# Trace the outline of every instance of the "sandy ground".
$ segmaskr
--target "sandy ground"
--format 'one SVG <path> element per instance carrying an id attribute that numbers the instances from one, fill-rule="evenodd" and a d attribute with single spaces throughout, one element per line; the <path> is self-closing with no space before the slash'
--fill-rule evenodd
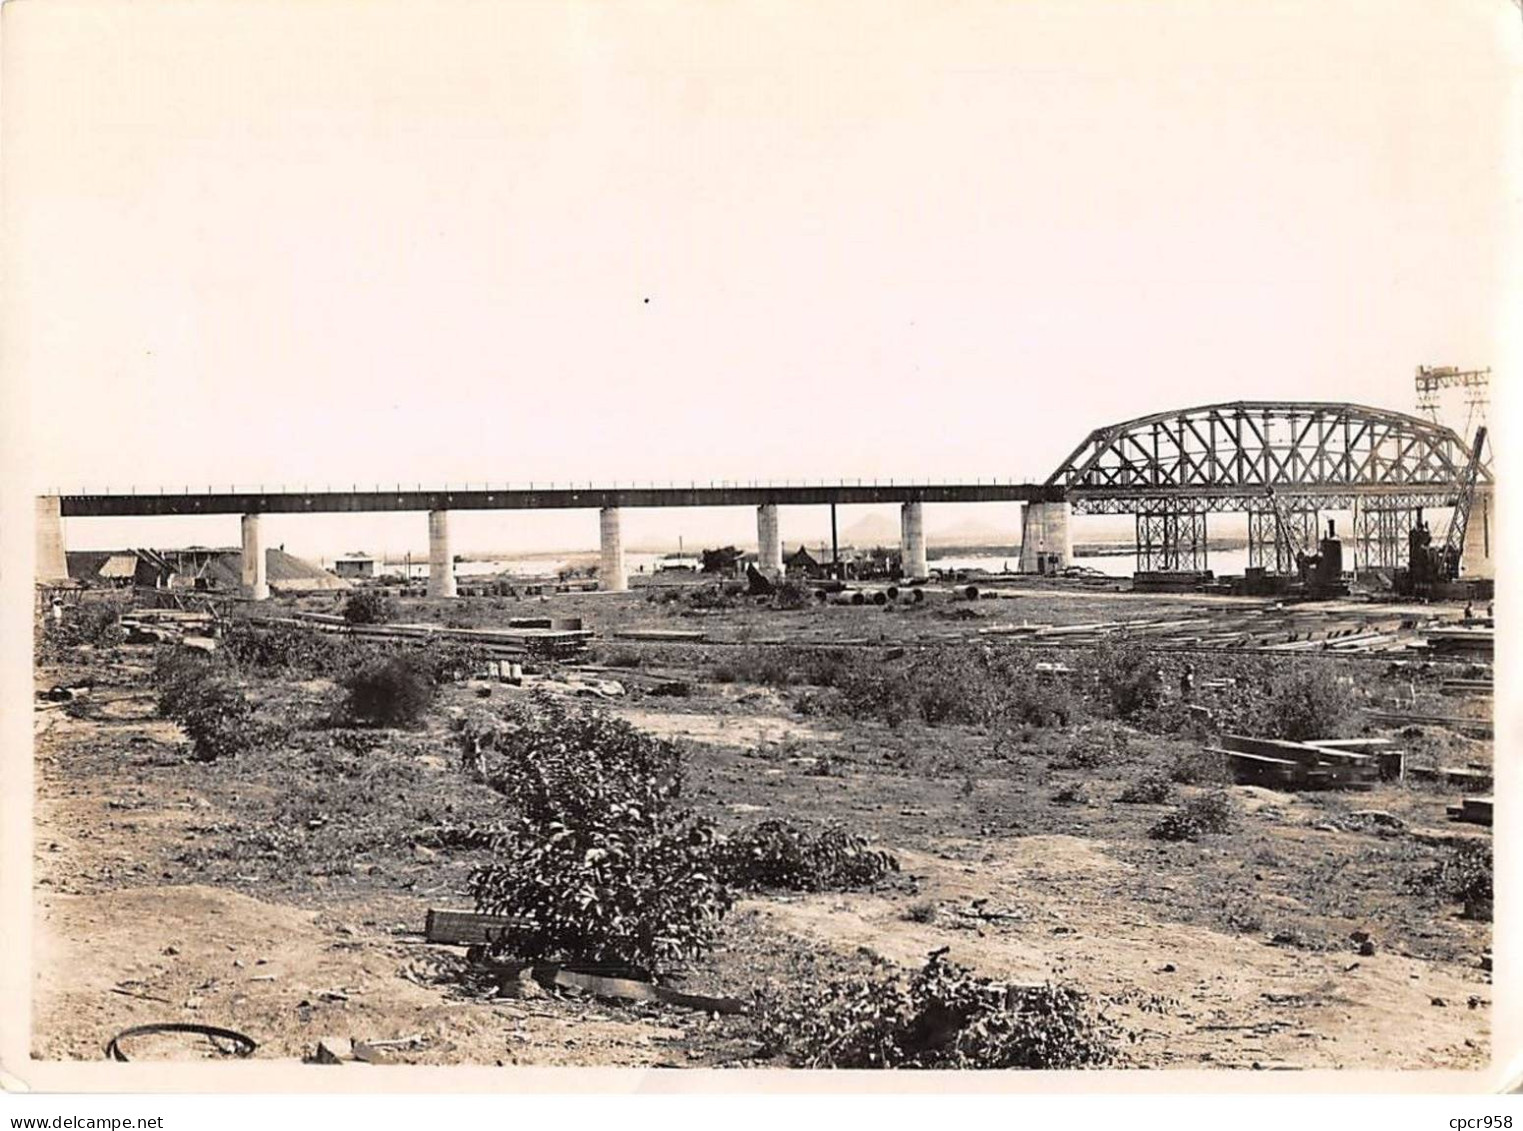
<path id="1" fill-rule="evenodd" d="M 875 727 L 794 715 L 775 690 L 734 686 L 686 699 L 635 699 L 614 709 L 638 726 L 687 746 L 693 801 L 727 824 L 769 816 L 853 822 L 902 861 L 900 880 L 878 891 L 749 897 L 730 914 L 719 949 L 685 979 L 686 988 L 745 996 L 763 983 L 852 968 L 865 952 L 913 967 L 940 946 L 982 975 L 1019 981 L 1062 980 L 1089 991 L 1131 1034 L 1127 1063 L 1149 1067 L 1484 1068 L 1490 1051 L 1490 978 L 1478 967 L 1491 927 L 1459 918 L 1457 909 L 1401 899 L 1394 873 L 1432 849 L 1326 829 L 1328 817 L 1359 807 L 1385 808 L 1416 826 L 1441 827 L 1447 795 L 1393 787 L 1354 799 L 1238 790 L 1248 828 L 1234 841 L 1162 848 L 1141 834 L 1160 809 L 1114 804 L 1123 771 L 1078 774 L 1037 756 L 1016 765 L 979 760 L 981 737 L 945 729 Z M 154 718 L 140 650 L 123 649 L 89 719 L 51 707 L 38 711 L 33 1049 L 38 1058 L 98 1058 L 113 1032 L 149 1021 L 197 1021 L 241 1030 L 259 1041 L 259 1057 L 303 1057 L 326 1035 L 397 1041 L 392 1057 L 410 1063 L 697 1065 L 759 1063 L 747 1020 L 548 994 L 487 1001 L 460 988 L 461 951 L 424 945 L 418 935 L 428 906 L 469 906 L 461 891 L 471 859 L 431 855 L 380 832 L 338 844 L 354 858 L 341 869 L 308 855 L 245 852 L 246 838 L 323 799 L 329 787 L 301 768 L 324 751 L 299 747 L 229 765 L 185 763 L 177 727 Z M 492 800 L 467 790 L 440 727 L 425 734 L 383 736 L 369 763 L 385 770 L 376 798 L 395 788 L 395 822 L 406 828 L 417 811 L 488 814 Z M 135 1058 L 216 1056 L 203 1041 L 153 1037 L 131 1046 Z M 1055 788 L 1083 776 L 1096 795 L 1085 807 L 1053 804 Z M 1223 922 L 1222 905 L 1252 898 L 1254 922 Z M 1375 955 L 1359 956 L 1346 938 L 1363 927 L 1380 941 Z M 1316 945 L 1275 941 L 1282 923 L 1318 936 Z M 79 671 L 42 671 L 39 687 L 77 677 Z M 811 768 L 827 752 L 842 768 L 822 777 Z M 633 594 L 614 620 L 637 620 Z M 295 829 L 307 845 L 332 831 Z"/>

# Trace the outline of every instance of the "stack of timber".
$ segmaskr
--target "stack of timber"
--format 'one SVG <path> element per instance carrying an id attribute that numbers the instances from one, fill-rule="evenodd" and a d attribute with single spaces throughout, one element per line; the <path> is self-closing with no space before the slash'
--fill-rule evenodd
<path id="1" fill-rule="evenodd" d="M 1254 784 L 1282 790 L 1323 789 L 1369 789 L 1380 779 L 1380 760 L 1374 755 L 1340 747 L 1237 735 L 1223 735 L 1220 747 L 1210 748 L 1211 752 L 1222 755 L 1238 784 Z"/>
<path id="2" fill-rule="evenodd" d="M 1477 824 L 1489 827 L 1493 825 L 1493 798 L 1489 796 L 1482 797 L 1464 796 L 1459 805 L 1446 807 L 1451 820 Z"/>
<path id="3" fill-rule="evenodd" d="M 129 643 L 179 643 L 187 639 L 209 639 L 215 631 L 216 618 L 212 613 L 176 609 L 136 608 L 123 614 L 119 622 Z"/>
<path id="4" fill-rule="evenodd" d="M 1492 655 L 1494 651 L 1494 628 L 1472 627 L 1440 627 L 1423 631 L 1424 644 L 1428 652 L 1440 655 Z"/>
<path id="5" fill-rule="evenodd" d="M 361 639 L 430 641 L 435 640 L 452 640 L 480 645 L 492 657 L 528 655 L 547 658 L 561 658 L 573 656 L 583 651 L 593 634 L 585 629 L 526 628 L 484 629 L 451 628 L 432 624 L 401 624 L 367 625 L 349 624 L 341 617 L 325 614 L 299 612 L 289 618 L 261 618 L 257 623 L 271 625 L 281 624 L 314 627 L 321 631 L 353 636 Z"/>
<path id="6" fill-rule="evenodd" d="M 1367 718 L 1389 726 L 1401 727 L 1416 726 L 1434 726 L 1489 739 L 1493 734 L 1493 721 L 1489 718 L 1472 718 L 1400 712 L 1366 711 Z"/>

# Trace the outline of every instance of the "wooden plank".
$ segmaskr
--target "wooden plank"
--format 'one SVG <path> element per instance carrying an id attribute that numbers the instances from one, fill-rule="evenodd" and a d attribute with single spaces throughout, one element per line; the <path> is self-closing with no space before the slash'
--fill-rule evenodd
<path id="1" fill-rule="evenodd" d="M 445 945 L 466 946 L 490 945 L 502 936 L 505 931 L 532 927 L 532 922 L 522 919 L 484 914 L 471 911 L 430 908 L 427 912 L 424 934 L 427 942 Z"/>
<path id="2" fill-rule="evenodd" d="M 745 1011 L 744 1003 L 738 999 L 688 993 L 663 986 L 631 979 L 576 973 L 563 969 L 555 969 L 550 981 L 557 986 L 576 989 L 601 997 L 638 1001 L 659 1002 L 685 1008 L 720 1014 L 739 1014 Z M 535 975 L 542 980 L 541 968 L 536 968 Z"/>
<path id="3" fill-rule="evenodd" d="M 1230 760 L 1243 762 L 1266 767 L 1271 766 L 1280 767 L 1290 770 L 1301 770 L 1304 764 L 1296 761 L 1239 751 L 1216 748 L 1207 748 L 1207 753 L 1221 754 Z"/>

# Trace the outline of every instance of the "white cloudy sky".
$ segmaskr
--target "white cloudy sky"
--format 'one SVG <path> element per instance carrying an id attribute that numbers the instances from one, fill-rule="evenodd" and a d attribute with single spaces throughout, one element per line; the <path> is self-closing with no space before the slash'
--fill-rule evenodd
<path id="1" fill-rule="evenodd" d="M 35 489 L 161 485 L 869 477 L 1043 478 L 1092 426 L 1153 410 L 1241 397 L 1353 400 L 1409 410 L 1418 363 L 1509 366 L 1502 334 L 1514 288 L 1519 60 L 1519 9 L 1506 0 L 1263 0 L 757 3 L 395 3 L 23 0 L 4 6 L 7 441 L 23 455 Z M 269 521 L 271 538 L 296 548 L 423 545 L 423 517 Z M 456 540 L 490 546 L 595 544 L 591 514 L 462 516 Z M 185 524 L 72 523 L 71 545 L 236 540 L 235 519 Z M 626 540 L 755 536 L 749 513 L 627 515 Z M 825 516 L 784 513 L 784 534 L 818 537 Z M 1014 528 L 1015 507 L 975 515 Z M 928 514 L 931 531 L 968 516 Z"/>

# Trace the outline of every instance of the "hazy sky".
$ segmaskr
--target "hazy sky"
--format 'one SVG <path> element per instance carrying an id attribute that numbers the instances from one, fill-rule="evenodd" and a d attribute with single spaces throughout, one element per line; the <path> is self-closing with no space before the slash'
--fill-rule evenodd
<path id="1" fill-rule="evenodd" d="M 3 10 L 7 441 L 24 445 L 36 488 L 723 479 L 1045 477 L 1091 427 L 1154 410 L 1240 398 L 1338 399 L 1411 410 L 1418 363 L 1505 366 L 1502 336 L 1517 155 L 1520 11 L 1508 0 L 1252 2 L 671 3 L 99 2 L 13 0 Z M 594 544 L 595 515 L 463 516 L 456 543 Z M 424 545 L 423 516 L 401 519 L 268 519 L 273 542 Z M 70 545 L 237 540 L 234 519 L 190 524 L 71 523 Z M 627 514 L 626 541 L 695 533 L 696 515 Z M 703 535 L 754 539 L 754 516 L 740 510 L 704 519 Z M 825 515 L 784 514 L 784 532 L 818 537 Z M 1014 506 L 976 515 L 1014 528 Z M 930 529 L 974 516 L 937 508 Z"/>

